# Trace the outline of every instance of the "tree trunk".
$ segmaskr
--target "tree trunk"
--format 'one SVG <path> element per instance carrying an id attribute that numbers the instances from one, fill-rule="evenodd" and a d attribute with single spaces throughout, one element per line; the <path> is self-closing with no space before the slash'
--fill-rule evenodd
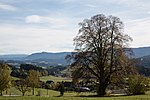
<path id="1" fill-rule="evenodd" d="M 97 93 L 97 95 L 101 97 L 105 95 L 106 94 L 106 90 L 107 86 L 104 84 L 99 84 L 97 90 L 98 88 Z"/>
<path id="2" fill-rule="evenodd" d="M 26 95 L 25 94 L 25 92 L 22 92 L 22 96 Z"/>
<path id="3" fill-rule="evenodd" d="M 48 88 L 47 90 L 47 96 L 48 94 Z"/>
<path id="4" fill-rule="evenodd" d="M 106 82 L 101 82 L 103 81 L 99 82 L 97 89 L 99 89 L 97 91 L 97 95 L 101 97 L 105 95 L 106 93 L 106 89 L 108 85 L 107 86 Z"/>
<path id="5" fill-rule="evenodd" d="M 8 94 L 8 91 L 6 89 L 6 94 Z"/>
<path id="6" fill-rule="evenodd" d="M 34 95 L 34 86 L 32 89 L 32 95 Z"/>
<path id="7" fill-rule="evenodd" d="M 1 97 L 3 95 L 3 91 L 1 89 L 0 94 Z"/>

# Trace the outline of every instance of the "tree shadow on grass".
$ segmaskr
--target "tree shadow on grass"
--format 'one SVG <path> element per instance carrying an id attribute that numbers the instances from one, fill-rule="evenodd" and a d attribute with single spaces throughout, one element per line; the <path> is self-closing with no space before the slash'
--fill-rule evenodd
<path id="1" fill-rule="evenodd" d="M 136 96 L 134 95 L 130 95 L 124 94 L 118 95 L 114 94 L 101 96 L 95 95 L 85 95 L 80 94 L 76 95 L 73 95 L 75 96 L 69 95 L 62 95 L 64 96 L 60 95 L 54 96 L 55 97 L 81 97 L 85 98 L 83 97 L 88 98 L 89 96 L 89 98 L 102 97 L 107 97 L 105 98 L 109 97 L 107 98 L 114 97 L 118 97 L 131 96 Z"/>
<path id="2" fill-rule="evenodd" d="M 57 96 L 52 96 L 55 97 L 63 97 L 63 95 L 59 95 Z"/>
<path id="3" fill-rule="evenodd" d="M 102 96 L 94 95 L 79 95 L 74 97 L 91 97 L 89 98 L 94 97 L 119 97 L 126 96 L 130 96 L 128 95 L 106 95 Z"/>

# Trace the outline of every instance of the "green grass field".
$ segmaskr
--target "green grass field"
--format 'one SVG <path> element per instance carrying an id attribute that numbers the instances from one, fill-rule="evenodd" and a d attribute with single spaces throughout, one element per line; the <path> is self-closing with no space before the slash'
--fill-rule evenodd
<path id="1" fill-rule="evenodd" d="M 45 89 L 35 89 L 35 94 L 34 96 L 30 95 L 32 94 L 32 91 L 26 93 L 25 96 L 21 96 L 21 92 L 20 92 L 14 88 L 11 88 L 10 91 L 9 89 L 7 94 L 4 92 L 3 91 L 4 96 L 0 96 L 0 100 L 150 100 L 150 93 L 149 91 L 146 95 L 142 95 L 128 96 L 116 96 L 100 97 L 96 97 L 92 96 L 96 94 L 92 93 L 81 93 L 79 94 L 75 92 L 65 92 L 64 96 L 60 97 L 59 98 L 59 93 L 58 91 L 48 90 L 48 91 Z M 37 95 L 39 90 L 41 91 L 41 96 L 35 96 Z"/>
<path id="2" fill-rule="evenodd" d="M 85 96 L 88 94 L 84 93 L 83 94 L 71 93 L 64 93 L 66 94 L 62 97 L 57 97 L 59 96 L 59 92 L 49 90 L 49 94 L 48 95 L 36 96 L 23 96 L 25 97 L 21 96 L 10 96 L 12 97 L 8 96 L 2 96 L 1 95 L 0 100 L 150 100 L 150 95 L 145 95 L 129 96 L 124 96 L 112 97 L 114 96 L 110 97 L 87 97 Z M 83 95 L 86 97 L 80 97 L 79 96 Z"/>
<path id="3" fill-rule="evenodd" d="M 55 82 L 67 81 L 71 81 L 71 79 L 61 77 L 49 76 L 44 76 L 39 78 L 41 79 L 39 80 L 46 82 L 48 80 L 53 80 Z"/>
<path id="4" fill-rule="evenodd" d="M 40 77 L 40 80 L 46 82 L 48 80 L 53 80 L 55 82 L 67 81 L 71 81 L 71 79 L 67 78 L 59 77 L 57 77 L 50 75 L 48 76 L 44 76 Z M 12 76 L 12 80 L 19 80 L 19 78 L 13 77 Z"/>
<path id="5" fill-rule="evenodd" d="M 150 92 L 146 92 L 148 93 L 145 95 L 128 96 L 116 96 L 100 97 L 95 97 L 91 95 L 96 95 L 93 93 L 81 93 L 79 94 L 75 92 L 65 92 L 64 96 L 63 97 L 59 97 L 59 92 L 57 91 L 43 89 L 39 89 L 35 89 L 35 96 L 34 96 L 32 96 L 32 91 L 27 92 L 25 95 L 26 96 L 20 96 L 22 95 L 20 91 L 16 90 L 17 89 L 13 87 L 7 90 L 7 95 L 5 90 L 4 93 L 3 91 L 4 96 L 0 96 L 0 100 L 150 100 Z M 45 77 L 41 77 L 39 78 L 43 81 L 52 80 L 55 82 L 67 81 L 71 81 L 71 79 L 68 79 L 60 77 L 48 76 L 43 76 Z M 39 90 L 41 91 L 41 96 L 36 96 L 38 93 Z M 15 77 L 14 79 L 16 79 Z M 89 96 L 90 94 L 91 96 Z"/>

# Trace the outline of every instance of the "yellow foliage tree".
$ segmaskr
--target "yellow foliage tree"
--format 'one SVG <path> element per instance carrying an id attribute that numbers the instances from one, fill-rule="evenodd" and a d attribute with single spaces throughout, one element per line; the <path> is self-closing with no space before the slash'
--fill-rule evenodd
<path id="1" fill-rule="evenodd" d="M 3 95 L 2 92 L 10 86 L 11 78 L 10 74 L 11 72 L 11 71 L 8 65 L 3 63 L 0 63 L 0 95 L 2 96 Z"/>
<path id="2" fill-rule="evenodd" d="M 39 72 L 38 72 L 34 70 L 30 70 L 27 77 L 28 84 L 32 89 L 32 95 L 34 95 L 34 91 L 35 87 L 38 87 L 39 85 L 39 79 L 40 81 L 39 76 Z"/>

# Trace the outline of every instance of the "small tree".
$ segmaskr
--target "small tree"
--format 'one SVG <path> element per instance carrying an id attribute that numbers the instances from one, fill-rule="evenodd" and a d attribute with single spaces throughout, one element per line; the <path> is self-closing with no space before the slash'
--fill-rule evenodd
<path id="1" fill-rule="evenodd" d="M 29 72 L 27 78 L 28 84 L 31 88 L 32 86 L 32 95 L 34 95 L 34 91 L 35 87 L 38 87 L 39 85 L 39 79 L 40 81 L 39 76 L 39 72 L 38 72 L 34 70 L 29 70 Z"/>
<path id="2" fill-rule="evenodd" d="M 16 88 L 17 89 L 21 92 L 22 92 L 22 96 L 24 96 L 27 91 L 30 91 L 30 87 L 28 85 L 28 81 L 25 79 L 21 79 L 16 81 L 15 80 L 14 85 Z"/>
<path id="3" fill-rule="evenodd" d="M 127 84 L 128 88 L 127 86 L 128 92 L 127 90 L 128 94 L 133 95 L 145 94 L 145 91 L 147 91 L 149 87 L 149 79 L 143 76 L 139 75 L 132 75 L 131 77 L 130 75 L 127 81 L 128 86 Z"/>
<path id="4" fill-rule="evenodd" d="M 9 87 L 11 79 L 10 72 L 11 74 L 11 71 L 8 65 L 3 63 L 0 63 L 0 95 L 2 96 L 3 95 L 2 92 Z"/>
<path id="5" fill-rule="evenodd" d="M 62 81 L 59 85 L 60 96 L 63 96 L 64 94 L 65 89 L 64 86 L 63 82 Z"/>

